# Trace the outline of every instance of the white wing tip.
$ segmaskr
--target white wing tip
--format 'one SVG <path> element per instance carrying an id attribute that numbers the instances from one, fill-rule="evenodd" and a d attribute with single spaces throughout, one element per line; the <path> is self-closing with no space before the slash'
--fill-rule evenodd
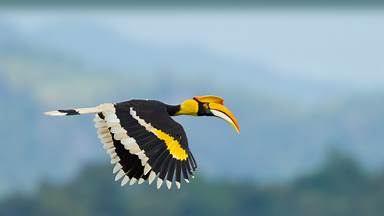
<path id="1" fill-rule="evenodd" d="M 121 187 L 122 186 L 126 185 L 129 181 L 130 180 L 128 176 L 125 175 L 121 183 Z"/>
<path id="2" fill-rule="evenodd" d="M 160 178 L 158 178 L 157 183 L 157 189 L 161 189 L 159 188 L 162 186 L 163 180 Z"/>
<path id="3" fill-rule="evenodd" d="M 129 184 L 130 186 L 136 183 L 137 181 L 137 179 L 133 177 L 130 181 Z"/>
<path id="4" fill-rule="evenodd" d="M 146 181 L 142 178 L 141 177 L 138 181 L 138 184 L 141 184 L 145 182 Z"/>
<path id="5" fill-rule="evenodd" d="M 168 189 L 170 190 L 172 185 L 172 182 L 168 180 L 167 179 L 166 184 Z"/>
<path id="6" fill-rule="evenodd" d="M 152 171 L 151 170 L 149 177 L 148 176 L 148 181 L 149 185 L 152 183 L 156 176 L 156 173 Z"/>

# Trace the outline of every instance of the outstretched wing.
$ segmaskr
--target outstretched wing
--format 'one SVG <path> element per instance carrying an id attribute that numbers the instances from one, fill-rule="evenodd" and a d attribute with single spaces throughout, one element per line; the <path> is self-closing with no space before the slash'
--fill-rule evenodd
<path id="1" fill-rule="evenodd" d="M 191 152 L 188 147 L 188 141 L 184 130 L 181 125 L 174 121 L 166 111 L 165 105 L 157 101 L 134 100 L 116 104 L 106 104 L 101 106 L 102 113 L 96 116 L 105 122 L 104 126 L 99 128 L 99 132 L 105 136 L 99 135 L 107 147 L 112 158 L 112 162 L 117 162 L 113 172 L 117 172 L 116 179 L 123 178 L 122 185 L 130 181 L 130 184 L 135 183 L 137 179 L 141 183 L 146 180 L 151 184 L 156 177 L 158 178 L 157 183 L 159 189 L 165 180 L 169 189 L 174 181 L 179 189 L 182 177 L 189 183 L 189 177 L 194 175 L 192 173 L 196 168 L 196 163 Z"/>

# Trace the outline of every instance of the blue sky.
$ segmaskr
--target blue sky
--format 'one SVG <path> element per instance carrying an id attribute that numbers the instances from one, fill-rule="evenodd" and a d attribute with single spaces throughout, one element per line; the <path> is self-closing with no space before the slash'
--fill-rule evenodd
<path id="1" fill-rule="evenodd" d="M 81 11 L 5 11 L 1 13 L 10 19 L 26 33 L 36 31 L 41 27 L 56 21 L 71 20 L 79 20 L 99 23 L 119 33 L 122 38 L 127 38 L 153 45 L 194 46 L 204 48 L 215 54 L 245 61 L 260 63 L 269 67 L 274 71 L 299 78 L 321 81 L 333 80 L 355 85 L 362 89 L 382 86 L 384 82 L 384 16 L 380 10 L 354 11 L 346 11 L 286 10 L 282 11 L 276 10 L 269 11 L 261 10 L 208 11 L 119 11 L 87 12 Z"/>

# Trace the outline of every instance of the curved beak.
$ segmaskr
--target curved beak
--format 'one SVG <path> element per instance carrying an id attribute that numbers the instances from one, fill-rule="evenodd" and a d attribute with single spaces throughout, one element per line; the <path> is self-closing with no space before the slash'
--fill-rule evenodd
<path id="1" fill-rule="evenodd" d="M 240 127 L 236 119 L 232 113 L 228 108 L 221 104 L 215 103 L 209 103 L 209 109 L 212 113 L 213 115 L 223 119 L 232 125 L 239 134 L 240 132 Z"/>

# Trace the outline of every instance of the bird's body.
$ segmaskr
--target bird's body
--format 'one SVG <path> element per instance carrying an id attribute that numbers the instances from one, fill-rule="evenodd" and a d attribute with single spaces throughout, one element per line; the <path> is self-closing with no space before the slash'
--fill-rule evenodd
<path id="1" fill-rule="evenodd" d="M 85 114 L 95 113 L 95 126 L 100 139 L 111 158 L 111 162 L 114 166 L 113 171 L 116 181 L 121 180 L 121 185 L 140 183 L 147 181 L 151 184 L 157 176 L 157 188 L 160 188 L 164 181 L 170 190 L 173 181 L 179 189 L 183 178 L 188 183 L 197 166 L 194 158 L 188 146 L 188 142 L 186 134 L 182 126 L 170 116 L 187 114 L 190 115 L 205 115 L 209 116 L 214 114 L 203 107 L 209 102 L 200 102 L 211 96 L 202 96 L 199 101 L 197 96 L 193 100 L 188 100 L 180 105 L 168 105 L 159 101 L 151 100 L 132 100 L 115 104 L 111 103 L 102 104 L 97 107 L 54 111 L 45 113 L 48 115 L 57 116 Z M 225 110 L 227 114 L 238 131 L 238 124 L 230 112 Z"/>

